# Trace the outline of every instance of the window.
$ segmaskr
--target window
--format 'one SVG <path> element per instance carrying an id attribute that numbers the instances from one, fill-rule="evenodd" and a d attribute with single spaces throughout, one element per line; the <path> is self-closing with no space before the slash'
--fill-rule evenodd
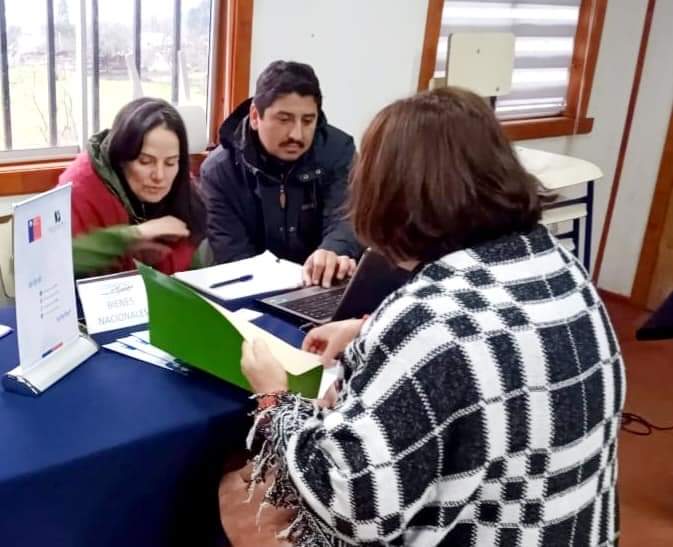
<path id="1" fill-rule="evenodd" d="M 525 128 L 521 120 L 531 121 L 540 131 L 520 131 L 513 137 L 528 138 L 589 131 L 592 125 L 585 118 L 604 14 L 606 0 L 517 0 L 505 1 L 483 0 L 430 0 L 423 61 L 419 87 L 426 88 L 430 78 L 444 76 L 450 34 L 456 32 L 512 32 L 515 36 L 515 58 L 511 93 L 497 99 L 496 113 L 505 123 L 505 127 Z"/>
<path id="2" fill-rule="evenodd" d="M 570 65 L 573 51 L 573 45 L 579 10 L 579 0 L 565 0 L 565 5 L 535 5 L 518 2 L 500 3 L 446 0 L 442 16 L 442 29 L 437 50 L 437 65 L 435 69 L 435 77 L 444 75 L 448 46 L 448 37 L 451 33 L 476 31 L 511 32 L 515 35 L 515 58 L 512 76 L 512 90 L 509 95 L 498 98 L 495 111 L 502 118 L 520 118 L 560 114 L 565 108 Z"/>
<path id="3" fill-rule="evenodd" d="M 174 103 L 185 100 L 188 93 L 190 102 L 208 107 L 210 39 L 213 8 L 216 0 L 21 0 L 0 0 L 0 92 L 2 99 L 0 134 L 0 159 L 70 154 L 76 152 L 92 133 L 109 126 L 120 107 L 133 98 L 134 92 L 126 62 L 136 63 L 145 95 L 161 97 Z M 187 67 L 183 76 L 179 69 L 180 65 Z"/>

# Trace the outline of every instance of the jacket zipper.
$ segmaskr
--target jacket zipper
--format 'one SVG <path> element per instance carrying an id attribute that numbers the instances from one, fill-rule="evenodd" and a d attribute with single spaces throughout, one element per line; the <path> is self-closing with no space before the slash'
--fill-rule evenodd
<path id="1" fill-rule="evenodd" d="M 287 212 L 286 208 L 287 204 L 286 181 L 289 175 L 292 170 L 292 167 L 288 172 L 283 175 L 280 180 L 279 193 L 279 204 L 281 209 L 283 221 L 283 234 L 286 245 L 290 244 L 289 243 L 289 238 L 287 220 Z"/>
<path id="2" fill-rule="evenodd" d="M 283 215 L 283 232 L 285 243 L 289 244 L 289 236 L 287 226 L 287 209 L 286 211 L 287 204 L 286 181 L 294 169 L 294 165 L 279 179 L 275 179 L 279 181 L 279 205 Z M 255 174 L 260 170 L 252 166 L 243 158 L 244 164 Z M 268 178 L 274 178 L 267 175 Z"/>
<path id="3" fill-rule="evenodd" d="M 284 179 L 283 179 L 280 184 L 280 189 L 279 198 L 280 208 L 285 211 L 286 205 L 286 199 L 285 184 Z"/>

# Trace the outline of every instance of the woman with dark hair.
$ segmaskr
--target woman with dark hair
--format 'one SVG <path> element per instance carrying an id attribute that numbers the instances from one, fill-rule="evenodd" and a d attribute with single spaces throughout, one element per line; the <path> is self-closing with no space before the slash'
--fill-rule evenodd
<path id="1" fill-rule="evenodd" d="M 415 273 L 409 283 L 388 297 L 369 318 L 324 325 L 307 334 L 304 348 L 321 354 L 325 365 L 338 358 L 346 371 L 343 386 L 333 407 L 320 409 L 314 401 L 287 392 L 287 374 L 262 343 L 244 344 L 241 367 L 258 397 L 254 432 L 262 449 L 252 463 L 252 482 L 268 481 L 264 501 L 282 509 L 275 524 L 285 524 L 291 543 L 304 547 L 336 545 L 503 546 L 615 545 L 618 540 L 616 481 L 617 440 L 624 397 L 624 364 L 606 311 L 584 268 L 539 222 L 542 208 L 538 182 L 523 169 L 492 112 L 481 98 L 465 90 L 450 88 L 423 93 L 392 104 L 379 113 L 366 131 L 351 179 L 350 214 L 359 239 Z M 222 481 L 220 507 L 225 530 L 228 523 L 230 474 Z"/>
<path id="2" fill-rule="evenodd" d="M 205 211 L 200 197 L 190 178 L 188 146 L 185 126 L 178 112 L 164 100 L 152 98 L 140 98 L 129 103 L 119 111 L 110 130 L 105 130 L 91 137 L 86 151 L 81 153 L 59 178 L 59 184 L 72 183 L 72 223 L 75 272 L 78 276 L 134 269 L 133 257 L 150 264 L 167 274 L 188 269 L 192 263 L 196 249 L 205 235 Z"/>

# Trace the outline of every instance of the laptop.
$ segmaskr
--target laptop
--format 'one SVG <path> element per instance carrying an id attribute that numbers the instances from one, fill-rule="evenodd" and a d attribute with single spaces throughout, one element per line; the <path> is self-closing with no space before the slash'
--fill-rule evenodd
<path id="1" fill-rule="evenodd" d="M 322 324 L 332 321 L 359 317 L 373 312 L 386 297 L 407 282 L 412 274 L 408 271 L 394 265 L 381 255 L 367 248 L 363 255 L 353 276 L 350 281 L 328 288 L 312 286 L 261 299 L 260 303 L 273 311 L 294 319 L 315 324 Z"/>

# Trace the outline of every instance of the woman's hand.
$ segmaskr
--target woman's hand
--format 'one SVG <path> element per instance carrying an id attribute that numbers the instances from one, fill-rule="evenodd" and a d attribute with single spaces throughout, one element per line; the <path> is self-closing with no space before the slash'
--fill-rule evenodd
<path id="1" fill-rule="evenodd" d="M 333 408 L 337 402 L 339 394 L 339 390 L 337 389 L 338 381 L 335 381 L 328 389 L 325 393 L 321 399 L 317 399 L 317 404 L 322 408 Z"/>
<path id="2" fill-rule="evenodd" d="M 303 342 L 302 349 L 313 353 L 320 354 L 323 366 L 331 366 L 334 359 L 338 354 L 344 351 L 346 347 L 358 334 L 364 321 L 363 319 L 353 319 L 329 323 L 313 329 L 308 333 Z"/>
<path id="3" fill-rule="evenodd" d="M 134 258 L 143 263 L 155 266 L 161 263 L 172 251 L 171 247 L 167 244 L 159 241 L 142 239 L 132 244 L 128 249 L 128 253 Z"/>
<path id="4" fill-rule="evenodd" d="M 136 226 L 140 232 L 142 238 L 150 240 L 162 238 L 171 239 L 177 239 L 189 237 L 190 233 L 185 222 L 171 215 L 150 220 Z"/>
<path id="5" fill-rule="evenodd" d="M 254 393 L 269 393 L 288 390 L 288 386 L 287 373 L 281 364 L 271 353 L 266 343 L 261 340 L 253 340 L 252 344 L 244 340 L 242 347 L 241 370 L 248 381 Z"/>

